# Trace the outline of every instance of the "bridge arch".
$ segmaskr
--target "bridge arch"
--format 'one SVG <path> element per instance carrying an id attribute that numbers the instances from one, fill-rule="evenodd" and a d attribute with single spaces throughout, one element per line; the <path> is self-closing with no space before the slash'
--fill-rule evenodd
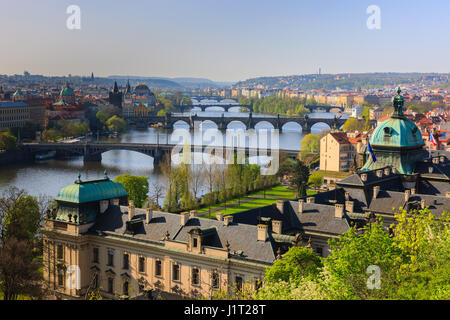
<path id="1" fill-rule="evenodd" d="M 212 129 L 213 129 L 213 126 L 216 129 L 218 129 L 218 124 L 215 122 L 211 120 L 205 120 L 201 122 L 200 127 L 201 130 Z"/>
<path id="2" fill-rule="evenodd" d="M 255 130 L 266 129 L 275 129 L 275 127 L 273 123 L 269 121 L 265 120 L 261 120 L 261 121 L 256 122 L 254 126 Z"/>
<path id="3" fill-rule="evenodd" d="M 284 124 L 281 129 L 283 130 L 281 131 L 292 132 L 301 132 L 303 131 L 303 127 L 297 122 L 293 121 L 289 121 Z"/>
<path id="4" fill-rule="evenodd" d="M 204 108 L 203 109 L 202 107 L 203 111 L 208 112 L 224 112 L 226 111 L 224 107 L 219 105 L 215 105 L 217 106 L 212 106 Z"/>
<path id="5" fill-rule="evenodd" d="M 228 108 L 228 112 L 236 112 L 236 113 L 241 111 L 241 107 L 238 105 L 234 106 Z"/>
<path id="6" fill-rule="evenodd" d="M 331 130 L 331 126 L 328 123 L 320 121 L 321 122 L 317 122 L 312 125 L 311 126 L 310 130 L 312 131 L 310 132 L 317 134 L 325 130 Z"/>
<path id="7" fill-rule="evenodd" d="M 243 129 L 241 130 L 246 130 L 247 128 L 246 124 L 240 120 L 233 120 L 229 122 L 228 122 L 226 126 L 226 129 L 229 130 L 238 130 Z"/>
<path id="8" fill-rule="evenodd" d="M 187 128 L 185 127 L 189 128 L 190 126 L 190 124 L 183 120 L 179 120 L 175 121 L 172 125 L 172 129 Z"/>

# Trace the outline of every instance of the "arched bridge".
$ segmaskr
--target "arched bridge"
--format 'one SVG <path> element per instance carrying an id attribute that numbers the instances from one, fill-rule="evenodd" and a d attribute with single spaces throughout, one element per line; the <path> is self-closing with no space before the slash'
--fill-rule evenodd
<path id="1" fill-rule="evenodd" d="M 74 156 L 83 156 L 85 161 L 102 161 L 102 153 L 113 150 L 125 150 L 138 152 L 152 157 L 155 165 L 162 161 L 165 155 L 170 154 L 175 147 L 178 147 L 180 153 L 185 147 L 184 145 L 174 144 L 152 144 L 130 143 L 87 142 L 67 143 L 60 143 L 41 142 L 37 143 L 22 143 L 20 146 L 22 150 L 27 152 L 32 155 L 39 153 L 51 151 L 56 151 L 59 155 Z M 247 156 L 252 155 L 256 155 L 262 150 L 257 148 L 251 148 L 219 146 L 201 146 L 191 145 L 191 152 L 197 152 L 201 149 L 202 153 L 206 151 L 210 152 L 213 148 L 213 155 L 218 148 L 220 148 L 223 156 L 229 151 L 242 152 Z M 294 150 L 285 150 L 281 149 L 278 151 L 286 153 L 288 157 L 295 158 L 299 152 Z M 266 152 L 271 153 L 270 148 Z"/>
<path id="2" fill-rule="evenodd" d="M 199 104 L 197 105 L 183 105 L 175 106 L 176 110 L 183 113 L 193 109 L 195 106 L 195 108 L 199 108 L 204 112 L 207 108 L 212 107 L 221 108 L 226 112 L 228 112 L 230 108 L 235 108 L 235 107 L 248 109 L 251 112 L 253 112 L 253 105 L 235 104 Z"/>
<path id="3" fill-rule="evenodd" d="M 165 129 L 173 129 L 175 123 L 183 122 L 189 125 L 189 129 L 194 129 L 196 125 L 205 121 L 210 121 L 216 124 L 219 130 L 226 130 L 228 126 L 231 122 L 242 122 L 246 127 L 246 129 L 254 129 L 257 124 L 261 122 L 267 122 L 272 124 L 273 128 L 282 131 L 283 126 L 288 123 L 296 123 L 300 125 L 302 129 L 302 132 L 307 133 L 311 132 L 311 127 L 317 123 L 325 123 L 332 129 L 338 129 L 345 123 L 346 119 L 339 118 L 335 116 L 334 118 L 311 118 L 307 116 L 303 117 L 282 117 L 278 116 L 270 117 L 253 117 L 251 112 L 247 117 L 226 117 L 223 115 L 220 117 L 189 115 L 191 116 L 175 115 L 170 113 L 163 117 L 155 116 L 133 117 L 126 118 L 128 123 L 138 125 L 143 123 L 152 124 L 162 124 Z"/>

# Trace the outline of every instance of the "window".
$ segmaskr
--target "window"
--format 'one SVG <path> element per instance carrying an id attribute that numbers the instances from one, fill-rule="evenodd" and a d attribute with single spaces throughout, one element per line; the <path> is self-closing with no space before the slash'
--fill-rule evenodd
<path id="1" fill-rule="evenodd" d="M 180 266 L 177 264 L 173 264 L 173 268 L 172 277 L 173 281 L 180 281 Z"/>
<path id="2" fill-rule="evenodd" d="M 262 284 L 261 280 L 255 280 L 255 284 L 254 286 L 256 291 L 260 289 L 262 285 Z"/>
<path id="3" fill-rule="evenodd" d="M 200 273 L 198 268 L 196 267 L 195 266 L 192 270 L 192 284 L 195 285 L 199 285 L 200 283 Z"/>
<path id="4" fill-rule="evenodd" d="M 112 278 L 108 278 L 108 293 L 113 294 L 114 290 L 114 279 Z"/>
<path id="5" fill-rule="evenodd" d="M 57 259 L 63 259 L 63 246 L 61 245 L 57 245 Z"/>
<path id="6" fill-rule="evenodd" d="M 99 248 L 95 247 L 94 249 L 93 247 L 93 262 L 95 263 L 99 263 Z"/>
<path id="7" fill-rule="evenodd" d="M 156 260 L 155 263 L 155 275 L 158 276 L 162 276 L 162 262 L 160 260 Z"/>
<path id="8" fill-rule="evenodd" d="M 59 268 L 58 271 L 58 285 L 60 286 L 64 286 L 64 270 L 61 268 Z"/>
<path id="9" fill-rule="evenodd" d="M 123 256 L 123 269 L 129 269 L 129 255 L 128 253 L 124 253 Z"/>
<path id="10" fill-rule="evenodd" d="M 243 281 L 242 277 L 238 276 L 236 278 L 236 289 L 237 291 L 241 291 L 242 289 Z"/>
<path id="11" fill-rule="evenodd" d="M 144 273 L 145 271 L 145 257 L 139 257 L 139 272 Z"/>
<path id="12" fill-rule="evenodd" d="M 193 247 L 196 248 L 197 248 L 198 242 L 197 238 L 194 238 L 193 241 Z"/>
<path id="13" fill-rule="evenodd" d="M 128 296 L 129 294 L 129 286 L 128 281 L 125 281 L 123 285 L 123 295 L 124 295 Z"/>
<path id="14" fill-rule="evenodd" d="M 217 271 L 215 269 L 212 273 L 212 288 L 214 289 L 218 289 L 219 287 L 219 275 Z"/>
<path id="15" fill-rule="evenodd" d="M 114 251 L 112 250 L 108 250 L 108 264 L 106 265 L 111 266 L 115 265 L 113 264 L 114 260 Z"/>

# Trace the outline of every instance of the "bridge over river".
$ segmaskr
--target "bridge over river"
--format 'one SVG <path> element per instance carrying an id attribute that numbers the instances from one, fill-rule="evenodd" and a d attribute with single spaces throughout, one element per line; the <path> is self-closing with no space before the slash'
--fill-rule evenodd
<path id="1" fill-rule="evenodd" d="M 242 122 L 246 127 L 246 129 L 254 129 L 257 124 L 261 122 L 267 122 L 271 124 L 273 128 L 282 131 L 283 126 L 288 123 L 296 123 L 300 125 L 303 133 L 310 133 L 313 125 L 317 123 L 325 123 L 332 129 L 338 129 L 345 123 L 346 119 L 334 116 L 334 118 L 314 118 L 306 116 L 304 117 L 285 117 L 275 116 L 255 117 L 250 113 L 244 117 L 242 116 L 219 116 L 207 116 L 187 115 L 178 115 L 169 113 L 165 116 L 156 116 L 152 115 L 127 117 L 126 120 L 129 125 L 135 125 L 139 127 L 146 127 L 150 124 L 158 124 L 162 125 L 164 129 L 173 129 L 175 123 L 186 123 L 192 131 L 196 125 L 206 121 L 212 122 L 216 124 L 219 130 L 226 130 L 231 122 Z"/>
<path id="2" fill-rule="evenodd" d="M 41 142 L 36 143 L 24 143 L 20 144 L 21 149 L 31 155 L 44 152 L 56 151 L 59 156 L 83 156 L 84 161 L 102 161 L 102 153 L 113 150 L 125 150 L 138 152 L 149 156 L 154 159 L 154 165 L 158 164 L 164 159 L 165 155 L 170 154 L 175 147 L 180 149 L 176 152 L 180 153 L 183 149 L 185 145 L 165 143 L 167 144 L 118 143 L 98 142 L 55 143 Z M 264 155 L 271 156 L 271 149 L 267 149 L 243 147 L 196 145 L 191 145 L 191 152 L 206 152 L 218 156 L 224 156 L 233 152 L 242 153 L 248 156 L 255 156 L 263 154 Z M 279 149 L 280 152 L 286 153 L 288 157 L 293 158 L 297 157 L 298 151 L 294 150 L 287 150 Z"/>

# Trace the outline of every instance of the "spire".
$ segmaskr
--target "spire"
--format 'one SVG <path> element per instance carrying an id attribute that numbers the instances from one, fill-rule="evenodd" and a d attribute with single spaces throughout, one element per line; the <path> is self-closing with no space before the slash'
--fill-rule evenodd
<path id="1" fill-rule="evenodd" d="M 109 180 L 108 173 L 108 172 L 105 168 L 104 174 L 104 178 L 107 180 Z"/>
<path id="2" fill-rule="evenodd" d="M 129 80 L 128 78 L 127 82 L 125 94 L 130 93 L 131 93 L 131 89 L 129 81 Z"/>
<path id="3" fill-rule="evenodd" d="M 117 83 L 115 80 L 113 92 L 116 93 L 118 93 L 118 88 Z"/>
<path id="4" fill-rule="evenodd" d="M 390 116 L 393 118 L 404 118 L 403 110 L 404 104 L 404 99 L 402 95 L 401 97 L 401 91 L 400 87 L 398 87 L 397 94 L 397 96 L 392 99 L 393 103 L 394 111 L 392 115 Z"/>

